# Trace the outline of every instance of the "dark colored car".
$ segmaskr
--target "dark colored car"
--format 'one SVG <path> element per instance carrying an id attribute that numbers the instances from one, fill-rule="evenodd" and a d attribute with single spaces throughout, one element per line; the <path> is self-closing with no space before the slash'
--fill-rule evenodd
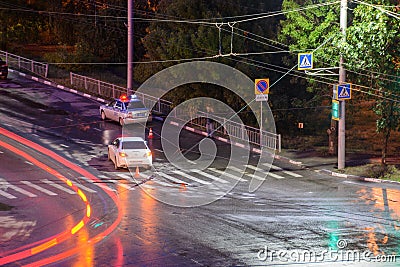
<path id="1" fill-rule="evenodd" d="M 6 62 L 7 61 L 5 61 L 0 58 L 0 78 L 3 79 L 7 79 L 8 73 L 8 66 Z"/>

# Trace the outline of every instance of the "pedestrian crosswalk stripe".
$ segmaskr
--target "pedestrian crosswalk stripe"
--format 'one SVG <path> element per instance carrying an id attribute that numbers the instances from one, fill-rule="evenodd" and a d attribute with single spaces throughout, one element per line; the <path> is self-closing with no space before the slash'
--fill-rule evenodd
<path id="1" fill-rule="evenodd" d="M 271 176 L 277 179 L 283 179 L 285 178 L 281 176 L 273 173 L 272 172 L 268 172 L 268 176 Z"/>
<path id="2" fill-rule="evenodd" d="M 4 191 L 0 190 L 0 195 L 1 195 L 9 199 L 13 199 L 18 198 Z"/>
<path id="3" fill-rule="evenodd" d="M 124 173 L 119 173 L 116 175 L 126 180 L 131 182 L 135 180 L 132 178 L 133 177 Z"/>
<path id="4" fill-rule="evenodd" d="M 3 186 L 5 185 L 6 188 L 10 188 L 13 189 L 13 190 L 25 195 L 29 197 L 36 197 L 38 196 L 28 191 L 11 184 L 5 181 L 3 181 Z"/>
<path id="5" fill-rule="evenodd" d="M 76 194 L 76 192 L 64 187 L 60 185 L 55 183 L 55 182 L 45 179 L 41 180 L 41 181 L 54 187 L 58 189 L 68 193 L 71 194 Z"/>
<path id="6" fill-rule="evenodd" d="M 269 163 L 262 163 L 262 165 L 263 165 L 270 168 L 270 169 L 279 170 L 277 171 L 282 171 L 283 169 L 277 166 L 273 165 Z"/>
<path id="7" fill-rule="evenodd" d="M 189 171 L 194 172 L 203 176 L 222 183 L 227 183 L 229 182 L 225 180 L 215 176 L 207 173 L 203 171 L 197 169 L 193 169 Z"/>
<path id="8" fill-rule="evenodd" d="M 176 183 L 182 184 L 186 184 L 188 185 L 190 184 L 174 177 L 161 172 L 157 173 L 157 174 L 163 177 Z"/>
<path id="9" fill-rule="evenodd" d="M 95 185 L 100 187 L 106 190 L 116 192 L 116 190 L 111 188 L 104 184 L 100 182 L 97 182 L 95 183 L 91 180 L 87 178 L 82 176 L 83 177 L 79 177 L 79 178 L 91 183 L 95 184 Z"/>
<path id="10" fill-rule="evenodd" d="M 265 172 L 265 170 L 255 166 L 251 165 L 244 165 L 248 168 L 259 172 Z"/>
<path id="11" fill-rule="evenodd" d="M 303 177 L 302 175 L 289 171 L 284 170 L 281 168 L 277 166 L 269 164 L 270 163 L 263 163 L 263 165 L 271 168 L 272 169 L 282 171 L 282 172 L 297 178 Z"/>
<path id="12" fill-rule="evenodd" d="M 258 167 L 251 165 L 246 165 L 246 167 L 247 167 L 254 170 L 260 172 L 264 172 L 265 174 L 266 170 L 264 170 Z M 284 179 L 284 177 L 270 172 L 268 172 L 268 176 L 269 176 L 279 179 Z"/>
<path id="13" fill-rule="evenodd" d="M 94 193 L 98 192 L 85 186 L 79 183 L 76 183 L 76 186 L 82 189 L 87 192 Z"/>
<path id="14" fill-rule="evenodd" d="M 21 181 L 21 183 L 22 183 L 37 190 L 42 192 L 48 195 L 54 196 L 58 194 L 56 193 L 55 193 L 49 190 L 32 183 L 28 181 Z"/>
<path id="15" fill-rule="evenodd" d="M 303 177 L 302 175 L 289 171 L 282 171 L 285 173 L 294 177 L 298 178 Z"/>
<path id="16" fill-rule="evenodd" d="M 151 182 L 153 182 L 157 184 L 159 184 L 163 186 L 169 186 L 169 187 L 173 186 L 172 184 L 161 181 L 154 179 L 152 179 Z M 140 173 L 140 176 L 144 178 L 144 179 L 148 179 L 151 177 L 142 173 Z"/>
<path id="17" fill-rule="evenodd" d="M 117 180 L 113 179 L 105 179 L 101 181 L 107 183 L 112 183 L 117 184 L 117 185 L 125 188 L 126 189 L 130 190 L 134 190 L 134 188 L 132 188 L 132 186 L 122 183 Z"/>
<path id="18" fill-rule="evenodd" d="M 207 185 L 212 183 L 210 183 L 210 182 L 199 179 L 191 175 L 178 170 L 174 170 L 173 172 L 179 175 L 182 175 L 184 177 L 199 183 Z"/>
<path id="19" fill-rule="evenodd" d="M 218 170 L 214 168 L 210 168 L 211 171 L 221 174 L 223 176 L 224 176 L 240 181 L 246 181 L 246 180 L 232 174 L 228 173 L 225 171 Z"/>
<path id="20" fill-rule="evenodd" d="M 258 180 L 262 180 L 262 181 L 266 179 L 266 177 L 262 177 L 254 174 L 246 173 L 244 175 L 252 179 L 253 178 L 257 179 Z M 231 168 L 231 169 L 236 171 L 241 172 L 242 170 L 236 167 L 232 166 L 228 167 Z"/>

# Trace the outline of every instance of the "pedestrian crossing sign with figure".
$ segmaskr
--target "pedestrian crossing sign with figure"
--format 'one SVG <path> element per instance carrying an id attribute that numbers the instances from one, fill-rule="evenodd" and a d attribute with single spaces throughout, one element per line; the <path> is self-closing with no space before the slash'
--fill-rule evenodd
<path id="1" fill-rule="evenodd" d="M 299 53 L 298 56 L 298 70 L 309 70 L 313 69 L 313 54 L 310 52 L 306 53 Z"/>
<path id="2" fill-rule="evenodd" d="M 351 84 L 339 84 L 341 85 L 337 85 L 337 91 L 336 89 L 337 94 L 336 99 L 339 100 L 346 100 L 351 99 Z"/>

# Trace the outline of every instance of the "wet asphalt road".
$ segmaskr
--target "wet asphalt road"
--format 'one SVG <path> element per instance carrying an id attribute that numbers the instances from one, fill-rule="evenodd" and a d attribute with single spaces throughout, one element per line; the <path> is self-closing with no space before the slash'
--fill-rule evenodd
<path id="1" fill-rule="evenodd" d="M 390 255 L 400 255 L 399 214 L 400 191 L 398 186 L 368 183 L 332 177 L 310 170 L 301 169 L 282 161 L 274 161 L 271 173 L 256 192 L 249 192 L 249 175 L 254 171 L 258 155 L 251 155 L 241 181 L 232 178 L 240 176 L 234 168 L 228 170 L 229 176 L 219 180 L 213 180 L 228 164 L 231 157 L 230 146 L 216 141 L 217 157 L 201 176 L 195 163 L 179 171 L 166 158 L 159 136 L 162 123 L 156 120 L 150 124 L 155 134 L 154 139 L 148 140 L 153 152 L 156 175 L 154 179 L 147 179 L 155 172 L 140 170 L 141 177 L 136 179 L 128 170 L 115 170 L 107 158 L 107 144 L 123 132 L 117 123 L 101 121 L 98 111 L 100 103 L 12 75 L 8 81 L 0 81 L 0 126 L 37 143 L 57 153 L 102 180 L 97 184 L 83 179 L 77 171 L 67 169 L 52 159 L 31 151 L 26 147 L 16 144 L 21 149 L 38 157 L 44 162 L 63 173 L 67 178 L 88 188 L 85 192 L 93 207 L 93 216 L 82 230 L 62 244 L 31 257 L 13 262 L 8 266 L 18 266 L 50 258 L 75 247 L 81 247 L 80 251 L 49 265 L 58 266 L 291 266 L 396 266 Z M 0 193 L 0 202 L 14 207 L 11 211 L 0 211 L 0 221 L 5 222 L 0 225 L 1 257 L 7 251 L 19 248 L 58 232 L 78 221 L 83 209 L 78 197 L 43 182 L 54 178 L 0 146 L 0 174 L 2 190 L 14 196 L 11 200 Z M 199 158 L 198 145 L 202 137 L 183 131 L 180 136 L 181 150 L 191 162 Z M 118 208 L 108 195 L 107 190 L 117 196 L 121 221 L 116 229 L 96 243 L 87 243 L 90 239 L 106 230 L 118 217 Z M 225 189 L 223 180 L 236 180 L 234 189 L 222 194 Z M 57 194 L 50 195 L 30 186 L 26 181 Z M 17 191 L 9 184 L 33 193 L 35 198 Z M 220 198 L 206 205 L 192 205 L 208 199 Z M 245 163 L 238 160 L 233 163 L 238 169 Z M 164 202 L 196 207 L 181 207 L 169 205 Z M 144 183 L 137 187 L 138 179 Z"/>

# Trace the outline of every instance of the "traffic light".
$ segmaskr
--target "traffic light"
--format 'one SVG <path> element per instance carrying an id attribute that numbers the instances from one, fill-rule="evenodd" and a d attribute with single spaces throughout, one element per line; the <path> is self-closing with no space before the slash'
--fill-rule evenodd
<path id="1" fill-rule="evenodd" d="M 335 100 L 332 100 L 332 112 L 331 110 L 332 115 L 332 119 L 335 120 L 339 120 L 340 118 L 340 111 L 339 107 L 340 107 L 339 101 Z"/>

